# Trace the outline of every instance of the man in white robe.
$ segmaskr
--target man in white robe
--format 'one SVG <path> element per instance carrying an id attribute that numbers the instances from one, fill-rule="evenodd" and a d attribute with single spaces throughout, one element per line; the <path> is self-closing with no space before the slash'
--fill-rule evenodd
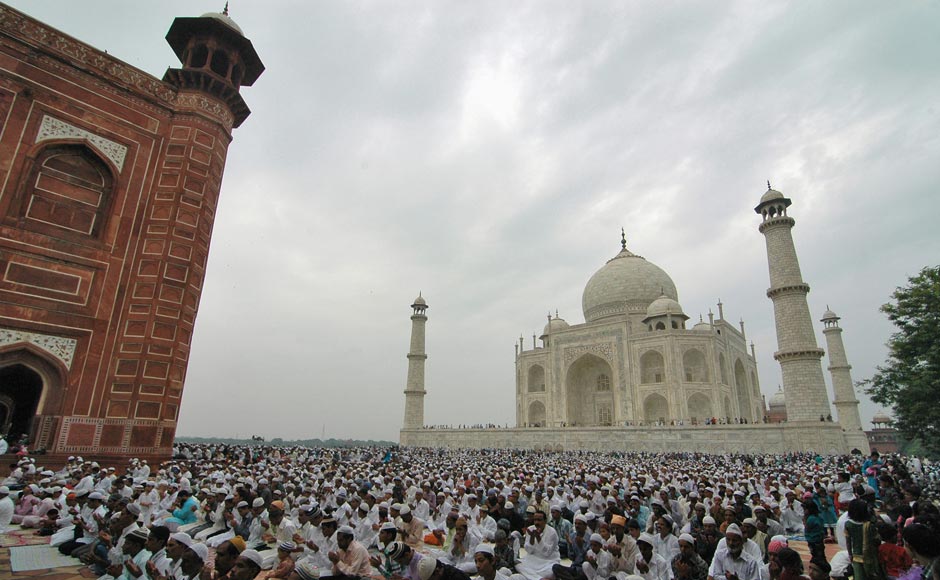
<path id="1" fill-rule="evenodd" d="M 553 578 L 552 566 L 560 562 L 558 536 L 554 529 L 546 525 L 547 521 L 544 513 L 536 512 L 533 517 L 533 524 L 525 530 L 525 542 L 524 547 L 527 554 L 521 558 L 516 571 L 530 580 L 539 580 L 543 578 Z"/>

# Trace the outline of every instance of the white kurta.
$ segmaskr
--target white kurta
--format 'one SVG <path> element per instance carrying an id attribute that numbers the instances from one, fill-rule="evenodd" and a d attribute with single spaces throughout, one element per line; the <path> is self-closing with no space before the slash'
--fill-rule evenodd
<path id="1" fill-rule="evenodd" d="M 517 571 L 529 580 L 539 580 L 544 577 L 553 577 L 552 567 L 561 561 L 559 550 L 557 533 L 554 529 L 546 525 L 540 536 L 535 538 L 526 531 L 524 548 L 526 552 L 517 566 Z"/>

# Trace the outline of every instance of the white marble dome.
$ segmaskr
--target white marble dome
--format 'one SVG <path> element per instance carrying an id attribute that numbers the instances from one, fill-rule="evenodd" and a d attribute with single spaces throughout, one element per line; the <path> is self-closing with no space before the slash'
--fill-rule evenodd
<path id="1" fill-rule="evenodd" d="M 643 314 L 654 301 L 663 296 L 674 300 L 678 299 L 677 291 L 673 281 L 661 268 L 624 248 L 592 276 L 585 287 L 582 298 L 582 305 L 585 321 L 590 322 L 612 316 L 622 315 L 630 312 Z"/>
<path id="2" fill-rule="evenodd" d="M 237 32 L 240 36 L 245 36 L 242 30 L 227 14 L 214 12 L 209 12 L 202 15 L 201 18 L 211 18 L 217 20 Z"/>
<path id="3" fill-rule="evenodd" d="M 763 204 L 767 202 L 777 200 L 784 199 L 785 197 L 782 193 L 776 190 L 769 188 L 762 196 L 760 199 L 760 204 Z"/>
<path id="4" fill-rule="evenodd" d="M 781 387 L 778 387 L 778 391 L 771 397 L 768 403 L 770 407 L 785 407 L 786 403 L 786 399 L 785 394 Z"/>
<path id="5" fill-rule="evenodd" d="M 556 316 L 556 317 L 549 320 L 545 326 L 543 330 L 543 336 L 563 330 L 569 328 L 569 324 L 565 320 L 561 318 Z"/>
<path id="6" fill-rule="evenodd" d="M 652 302 L 647 309 L 646 316 L 648 318 L 667 315 L 680 316 L 685 316 L 680 304 L 675 300 L 666 296 L 662 295 Z"/>

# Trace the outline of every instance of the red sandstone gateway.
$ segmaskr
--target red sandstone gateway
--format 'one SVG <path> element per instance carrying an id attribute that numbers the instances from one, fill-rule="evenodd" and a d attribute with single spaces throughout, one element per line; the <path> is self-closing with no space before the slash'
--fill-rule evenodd
<path id="1" fill-rule="evenodd" d="M 226 13 L 175 19 L 166 37 L 183 67 L 168 69 L 162 81 L 0 3 L 0 253 L 0 431 L 14 438 L 27 435 L 32 449 L 46 449 L 51 453 L 166 458 L 171 451 L 224 165 L 233 127 L 238 127 L 250 113 L 238 90 L 256 80 L 265 69 L 250 42 Z"/>

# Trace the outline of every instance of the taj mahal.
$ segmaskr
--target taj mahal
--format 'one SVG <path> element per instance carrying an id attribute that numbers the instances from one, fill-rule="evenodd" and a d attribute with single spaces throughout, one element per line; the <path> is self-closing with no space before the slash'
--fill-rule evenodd
<path id="1" fill-rule="evenodd" d="M 758 229 L 765 237 L 770 277 L 767 295 L 773 303 L 778 348 L 774 356 L 781 366 L 783 389 L 773 396 L 768 410 L 761 391 L 753 343 L 748 345 L 743 322 L 736 326 L 726 320 L 721 302 L 717 313 L 690 325 L 674 282 L 663 269 L 627 248 L 626 238 L 621 232 L 621 249 L 587 281 L 582 297 L 583 323 L 572 324 L 550 313 L 542 334 L 527 349 L 523 338 L 516 344 L 515 371 L 516 428 L 425 429 L 423 415 L 426 311 L 429 303 L 420 295 L 413 304 L 412 333 L 401 444 L 408 446 L 452 447 L 506 447 L 632 451 L 777 452 L 796 451 L 844 453 L 854 449 L 868 451 L 837 315 L 828 309 L 822 316 L 834 394 L 831 407 L 821 363 L 826 351 L 818 347 L 806 297 L 810 287 L 803 280 L 791 232 L 796 220 L 788 214 L 791 200 L 769 186 L 754 210 L 760 217 Z"/>

